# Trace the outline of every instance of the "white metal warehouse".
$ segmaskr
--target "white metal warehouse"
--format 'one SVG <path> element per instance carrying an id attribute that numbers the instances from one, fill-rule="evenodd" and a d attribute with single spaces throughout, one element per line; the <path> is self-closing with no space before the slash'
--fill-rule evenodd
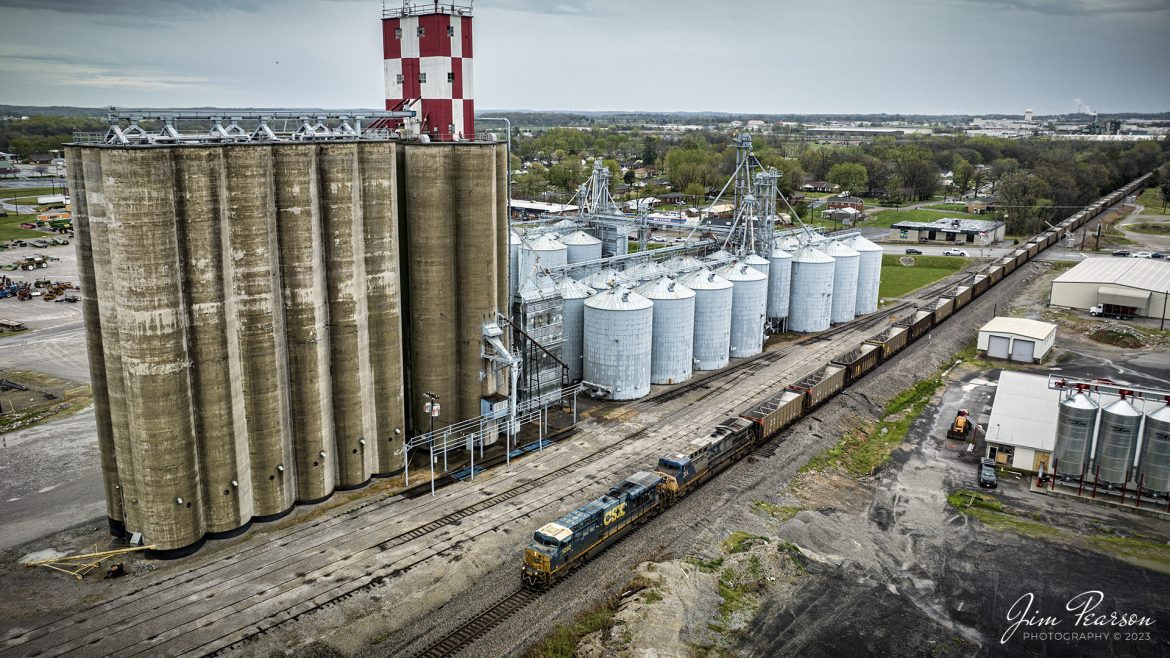
<path id="1" fill-rule="evenodd" d="M 977 349 L 980 353 L 988 357 L 1028 363 L 1040 363 L 1054 345 L 1057 325 L 1023 318 L 1007 317 L 995 317 L 979 330 Z"/>
<path id="2" fill-rule="evenodd" d="M 1086 259 L 1058 277 L 1053 281 L 1050 296 L 1050 305 L 1087 310 L 1098 304 L 1109 304 L 1135 309 L 1135 315 L 1143 317 L 1162 318 L 1167 316 L 1166 300 L 1170 292 L 1170 261 L 1140 258 L 1099 257 Z"/>

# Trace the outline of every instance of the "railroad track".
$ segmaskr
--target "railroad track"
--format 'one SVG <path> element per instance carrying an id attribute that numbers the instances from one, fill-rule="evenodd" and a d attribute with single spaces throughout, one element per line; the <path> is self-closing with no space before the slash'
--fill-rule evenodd
<path id="1" fill-rule="evenodd" d="M 414 658 L 440 658 L 453 655 L 476 639 L 484 635 L 503 621 L 538 598 L 541 594 L 532 590 L 519 589 L 500 600 L 471 620 L 414 655 Z"/>

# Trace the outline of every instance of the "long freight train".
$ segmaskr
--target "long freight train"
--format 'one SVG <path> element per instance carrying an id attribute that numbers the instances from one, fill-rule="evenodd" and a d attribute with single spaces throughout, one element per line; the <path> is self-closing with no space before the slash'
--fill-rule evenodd
<path id="1" fill-rule="evenodd" d="M 662 456 L 653 471 L 640 471 L 626 478 L 601 497 L 538 529 L 524 554 L 522 580 L 525 587 L 542 590 L 598 552 L 625 536 L 628 532 L 750 452 L 752 448 L 776 437 L 781 431 L 884 362 L 981 295 L 1038 254 L 1141 187 L 1148 178 L 1148 174 L 1092 204 L 993 263 L 964 284 L 960 284 L 845 353 L 738 416 L 723 419 L 702 437 L 692 441 L 684 452 Z"/>

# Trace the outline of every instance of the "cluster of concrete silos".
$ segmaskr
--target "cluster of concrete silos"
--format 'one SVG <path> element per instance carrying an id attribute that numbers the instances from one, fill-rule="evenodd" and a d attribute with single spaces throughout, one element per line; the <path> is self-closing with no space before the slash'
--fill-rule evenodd
<path id="1" fill-rule="evenodd" d="M 507 292 L 507 237 L 504 146 L 492 144 L 410 144 L 365 140 L 355 142 L 214 144 L 138 147 L 77 146 L 68 148 L 86 326 L 108 513 L 114 531 L 139 532 L 161 550 L 184 549 L 210 533 L 225 533 L 366 482 L 373 476 L 400 472 L 407 420 L 406 379 L 409 370 L 414 390 L 440 393 L 448 420 L 479 415 L 479 397 L 496 391 L 494 376 L 481 381 L 480 336 Z M 411 326 L 403 328 L 403 307 L 410 308 Z M 406 333 L 426 340 L 403 340 Z"/>

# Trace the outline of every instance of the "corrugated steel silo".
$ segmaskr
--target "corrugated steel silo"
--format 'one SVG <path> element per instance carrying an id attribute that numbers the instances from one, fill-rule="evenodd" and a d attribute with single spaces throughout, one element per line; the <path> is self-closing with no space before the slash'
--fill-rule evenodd
<path id="1" fill-rule="evenodd" d="M 638 287 L 637 292 L 653 303 L 653 319 L 651 373 L 651 384 L 677 384 L 690 379 L 693 371 L 693 351 L 696 293 L 674 279 L 665 276 Z"/>
<path id="2" fill-rule="evenodd" d="M 672 258 L 663 263 L 663 267 L 666 272 L 677 277 L 694 271 L 704 267 L 704 263 L 699 259 L 689 255 L 681 255 Z"/>
<path id="3" fill-rule="evenodd" d="M 584 302 L 583 376 L 586 381 L 610 388 L 609 398 L 615 400 L 628 400 L 644 397 L 650 390 L 653 303 L 626 287 L 619 287 L 594 295 Z"/>
<path id="4" fill-rule="evenodd" d="M 833 290 L 831 304 L 831 323 L 837 323 L 850 322 L 855 318 L 857 293 L 858 289 L 859 253 L 836 240 L 832 240 L 827 246 L 826 253 L 835 260 Z"/>
<path id="5" fill-rule="evenodd" d="M 523 241 L 518 233 L 514 228 L 509 231 L 509 282 L 508 303 L 510 308 L 512 301 L 515 297 L 519 287 L 519 279 L 521 275 L 519 263 L 519 257 L 520 251 Z M 523 276 L 527 276 L 526 272 Z"/>
<path id="6" fill-rule="evenodd" d="M 1141 484 L 1144 491 L 1164 494 L 1170 491 L 1170 406 L 1164 406 L 1146 415 L 1144 428 L 1142 434 L 1142 450 L 1139 465 Z"/>
<path id="7" fill-rule="evenodd" d="M 846 242 L 847 246 L 859 253 L 856 301 L 856 315 L 862 315 L 876 312 L 879 304 L 879 297 L 883 250 L 881 246 L 875 244 L 861 235 L 857 235 Z"/>
<path id="8" fill-rule="evenodd" d="M 767 315 L 769 320 L 777 325 L 789 315 L 789 306 L 791 283 L 792 257 L 787 251 L 777 248 L 770 254 Z"/>
<path id="9" fill-rule="evenodd" d="M 583 376 L 582 356 L 584 328 L 584 301 L 595 293 L 595 289 L 565 276 L 557 286 L 564 301 L 562 325 L 562 336 L 561 359 L 567 366 L 569 382 L 579 381 Z"/>
<path id="10" fill-rule="evenodd" d="M 735 255 L 725 250 L 721 249 L 701 258 L 703 261 L 713 268 L 718 268 L 735 258 Z"/>
<path id="11" fill-rule="evenodd" d="M 1142 414 L 1124 397 L 1101 409 L 1095 449 L 1096 476 L 1102 482 L 1112 485 L 1120 486 L 1126 483 L 1134 462 Z"/>
<path id="12" fill-rule="evenodd" d="M 730 346 L 730 356 L 737 358 L 752 356 L 762 351 L 767 302 L 767 276 L 744 263 L 735 261 L 719 270 L 718 274 L 733 284 L 733 292 Z"/>
<path id="13" fill-rule="evenodd" d="M 1059 408 L 1054 449 L 1053 453 L 1054 461 L 1053 467 L 1057 474 L 1066 478 L 1079 479 L 1083 472 L 1087 473 L 1089 454 L 1099 409 L 1099 405 L 1087 395 L 1083 393 L 1078 393 L 1062 401 Z"/>
<path id="14" fill-rule="evenodd" d="M 567 264 L 568 251 L 566 246 L 550 234 L 543 234 L 535 237 L 531 237 L 520 247 L 519 260 L 519 265 L 521 272 L 521 278 L 528 276 L 538 267 L 549 268 Z"/>
<path id="15" fill-rule="evenodd" d="M 729 362 L 733 293 L 733 284 L 709 269 L 704 268 L 691 273 L 681 278 L 680 282 L 695 292 L 695 317 L 693 351 L 695 370 L 715 370 L 726 366 Z"/>
<path id="16" fill-rule="evenodd" d="M 562 237 L 560 241 L 567 249 L 567 257 L 566 262 L 569 264 L 600 259 L 602 255 L 602 241 L 582 231 L 578 230 Z"/>
<path id="17" fill-rule="evenodd" d="M 827 330 L 830 325 L 832 299 L 833 295 L 835 262 L 833 258 L 813 246 L 806 246 L 793 253 L 791 280 L 792 284 L 789 308 L 788 326 L 789 330 L 799 332 L 814 332 Z"/>
<path id="18" fill-rule="evenodd" d="M 611 267 L 606 267 L 580 281 L 598 291 L 604 291 L 626 282 L 621 272 Z"/>
<path id="19" fill-rule="evenodd" d="M 771 260 L 757 254 L 751 253 L 741 260 L 742 263 L 746 264 L 759 272 L 770 278 L 770 268 Z"/>
<path id="20" fill-rule="evenodd" d="M 663 273 L 662 267 L 657 263 L 653 261 L 646 261 L 627 267 L 622 273 L 622 278 L 626 281 L 633 285 L 658 279 Z"/>

